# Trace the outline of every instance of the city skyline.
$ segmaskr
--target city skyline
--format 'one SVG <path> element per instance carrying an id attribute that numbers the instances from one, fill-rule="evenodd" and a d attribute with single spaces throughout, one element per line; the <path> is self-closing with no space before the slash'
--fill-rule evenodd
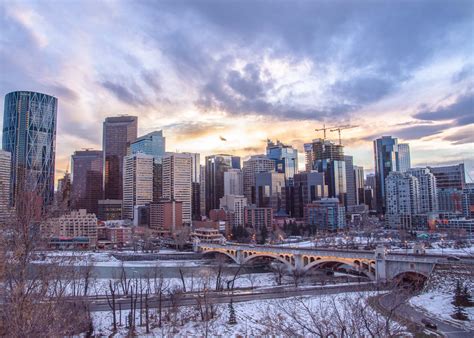
<path id="1" fill-rule="evenodd" d="M 74 151 L 86 147 L 101 150 L 102 122 L 108 117 L 126 114 L 138 116 L 138 136 L 162 129 L 170 151 L 199 152 L 203 160 L 207 155 L 223 153 L 242 157 L 265 153 L 266 139 L 280 140 L 299 149 L 299 170 L 304 168 L 303 144 L 323 135 L 313 131 L 323 125 L 353 124 L 359 127 L 341 132 L 345 153 L 354 157 L 354 165 L 363 165 L 367 172 L 373 171 L 372 141 L 383 135 L 390 135 L 410 144 L 413 166 L 465 163 L 469 176 L 474 178 L 473 147 L 473 90 L 474 68 L 472 61 L 473 4 L 467 1 L 441 2 L 431 1 L 406 4 L 344 3 L 301 3 L 300 7 L 278 2 L 272 4 L 272 15 L 267 14 L 269 3 L 257 2 L 251 6 L 235 3 L 224 6 L 216 1 L 181 2 L 174 7 L 165 2 L 156 4 L 145 2 L 126 2 L 84 2 L 68 3 L 5 2 L 1 4 L 1 23 L 5 30 L 0 58 L 2 103 L 7 93 L 17 90 L 31 90 L 55 96 L 59 100 L 56 157 L 56 180 L 62 176 Z M 64 15 L 68 11 L 83 12 L 86 20 Z M 336 143 L 338 136 L 334 131 L 327 136 Z M 247 22 L 238 20 L 245 15 Z"/>

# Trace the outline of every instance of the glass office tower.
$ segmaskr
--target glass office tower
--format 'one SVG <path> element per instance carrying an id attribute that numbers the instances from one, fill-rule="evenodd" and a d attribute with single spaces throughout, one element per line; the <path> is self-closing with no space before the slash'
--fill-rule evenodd
<path id="1" fill-rule="evenodd" d="M 398 153 L 399 171 L 401 172 L 405 172 L 411 168 L 411 163 L 410 148 L 408 143 L 399 143 L 398 146 Z"/>
<path id="2" fill-rule="evenodd" d="M 374 145 L 375 173 L 376 207 L 378 213 L 385 213 L 386 207 L 386 179 L 391 171 L 399 171 L 398 139 L 390 136 L 384 136 L 373 141 Z"/>
<path id="3" fill-rule="evenodd" d="M 205 191 L 206 205 L 206 213 L 209 214 L 209 210 L 218 209 L 220 205 L 220 200 L 224 195 L 224 173 L 229 169 L 240 169 L 240 157 L 223 154 L 206 156 L 205 161 L 206 161 L 205 176 L 205 181 L 206 187 Z"/>
<path id="4" fill-rule="evenodd" d="M 140 137 L 134 141 L 131 145 L 132 154 L 141 153 L 153 156 L 156 163 L 161 163 L 162 159 L 165 154 L 165 150 L 166 140 L 163 134 L 162 130 L 158 131 L 155 131 Z"/>
<path id="5" fill-rule="evenodd" d="M 119 116 L 117 117 L 107 117 L 103 124 L 103 144 L 104 166 L 104 199 L 121 200 L 123 193 L 123 175 L 124 157 L 130 154 L 130 149 L 131 143 L 137 139 L 137 116 Z"/>
<path id="6" fill-rule="evenodd" d="M 346 201 L 347 185 L 346 178 L 346 163 L 343 150 L 343 146 L 334 143 L 328 140 L 320 139 L 315 139 L 312 143 L 312 151 L 311 158 L 313 161 L 311 169 L 324 174 L 326 184 L 328 188 L 328 196 L 334 198 L 338 198 L 341 204 L 345 205 Z"/>
<path id="7" fill-rule="evenodd" d="M 267 139 L 267 144 L 266 153 L 267 157 L 275 162 L 275 171 L 279 173 L 284 173 L 287 180 L 291 180 L 298 171 L 298 155 L 297 150 L 292 147 L 293 146 L 286 145 L 277 140 L 277 142 L 275 143 Z"/>
<path id="8" fill-rule="evenodd" d="M 88 213 L 98 214 L 98 201 L 102 199 L 103 191 L 103 177 L 102 173 L 103 167 L 103 152 L 99 150 L 85 150 L 83 151 L 76 151 L 72 156 L 72 175 L 73 179 L 72 184 L 72 205 L 74 209 L 86 209 Z"/>
<path id="9" fill-rule="evenodd" d="M 10 179 L 11 205 L 16 207 L 18 194 L 22 192 L 33 192 L 40 196 L 44 206 L 51 204 L 54 196 L 55 149 L 57 109 L 58 101 L 56 97 L 40 93 L 27 91 L 17 91 L 9 93 L 5 96 L 2 149 L 11 153 L 11 175 Z"/>

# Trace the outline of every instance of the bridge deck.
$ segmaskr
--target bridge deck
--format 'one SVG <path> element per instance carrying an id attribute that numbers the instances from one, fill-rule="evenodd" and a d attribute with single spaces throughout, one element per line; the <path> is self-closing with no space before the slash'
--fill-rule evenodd
<path id="1" fill-rule="evenodd" d="M 366 259 L 375 259 L 375 251 L 369 250 L 340 249 L 320 248 L 312 248 L 285 246 L 269 245 L 263 245 L 241 244 L 233 243 L 221 244 L 203 243 L 197 245 L 200 247 L 220 249 L 231 250 L 255 251 L 266 252 L 272 252 L 278 254 L 293 254 L 312 255 L 348 257 Z M 394 252 L 386 252 L 386 260 L 393 261 L 405 261 L 425 263 L 435 263 L 442 262 L 446 263 L 449 255 L 429 254 L 421 254 Z M 468 264 L 474 264 L 474 259 L 471 257 L 466 257 L 460 256 L 459 259 Z"/>

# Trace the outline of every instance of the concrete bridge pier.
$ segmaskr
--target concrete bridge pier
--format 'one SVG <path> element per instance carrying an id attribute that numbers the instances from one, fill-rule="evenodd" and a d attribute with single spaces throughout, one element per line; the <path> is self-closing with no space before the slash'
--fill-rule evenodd
<path id="1" fill-rule="evenodd" d="M 304 263 L 303 256 L 300 254 L 296 254 L 293 256 L 294 260 L 294 268 L 297 273 L 303 273 L 304 271 Z"/>
<path id="2" fill-rule="evenodd" d="M 376 263 L 375 270 L 376 274 L 375 279 L 378 282 L 385 282 L 387 279 L 387 271 L 386 252 L 386 248 L 382 246 L 378 246 L 380 247 L 377 247 L 375 253 Z"/>
<path id="3" fill-rule="evenodd" d="M 244 258 L 243 251 L 241 250 L 237 250 L 236 253 L 236 260 L 238 264 L 243 264 L 244 260 Z"/>

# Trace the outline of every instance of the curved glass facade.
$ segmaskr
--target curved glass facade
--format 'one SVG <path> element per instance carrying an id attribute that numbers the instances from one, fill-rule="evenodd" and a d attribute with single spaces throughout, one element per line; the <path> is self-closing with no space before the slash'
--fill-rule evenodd
<path id="1" fill-rule="evenodd" d="M 53 200 L 54 194 L 55 148 L 57 109 L 58 99 L 52 96 L 40 93 L 25 91 L 10 92 L 5 97 L 2 148 L 12 154 L 11 159 L 11 205 L 15 207 L 17 197 L 19 192 L 35 192 L 42 197 L 44 206 L 51 204 Z"/>

